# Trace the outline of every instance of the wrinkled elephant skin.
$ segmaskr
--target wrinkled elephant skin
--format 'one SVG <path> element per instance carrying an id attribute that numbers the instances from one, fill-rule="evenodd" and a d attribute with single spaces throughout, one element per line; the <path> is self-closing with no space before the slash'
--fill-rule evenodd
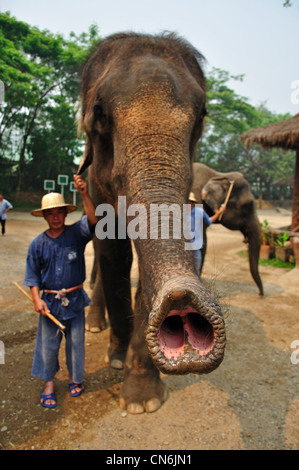
<path id="1" fill-rule="evenodd" d="M 201 134 L 205 113 L 205 81 L 200 65 L 202 58 L 189 44 L 173 35 L 165 35 L 158 37 L 120 33 L 103 40 L 85 65 L 82 77 L 82 127 L 87 135 L 84 155 L 79 169 L 81 173 L 89 166 L 90 191 L 95 204 L 108 203 L 117 208 L 118 196 L 125 196 L 127 205 L 142 204 L 148 214 L 152 204 L 176 204 L 181 208 L 187 203 L 192 177 L 192 156 L 195 145 Z M 111 367 L 121 367 L 124 363 L 124 381 L 120 394 L 120 405 L 131 413 L 152 412 L 159 408 L 168 395 L 159 374 L 159 370 L 167 374 L 208 373 L 217 367 L 223 359 L 225 344 L 225 327 L 220 307 L 196 275 L 192 252 L 185 249 L 184 240 L 175 237 L 152 239 L 147 231 L 147 237 L 134 239 L 139 264 L 139 282 L 133 315 L 131 308 L 130 273 L 132 258 L 131 239 L 95 239 L 95 250 L 98 266 L 101 272 L 103 288 L 110 326 L 110 342 L 108 352 Z"/>
<path id="2" fill-rule="evenodd" d="M 227 207 L 220 222 L 219 223 L 232 230 L 240 230 L 244 236 L 249 248 L 249 259 L 250 271 L 255 282 L 259 290 L 259 294 L 263 296 L 263 286 L 258 269 L 258 264 L 260 248 L 262 241 L 262 236 L 260 224 L 256 211 L 254 197 L 251 191 L 249 184 L 240 172 L 232 172 L 224 173 L 218 172 L 201 163 L 195 162 L 193 165 L 193 182 L 192 191 L 195 193 L 198 204 L 203 204 L 204 208 L 210 215 L 218 209 L 223 204 L 231 182 L 234 182 L 232 191 L 228 201 Z"/>

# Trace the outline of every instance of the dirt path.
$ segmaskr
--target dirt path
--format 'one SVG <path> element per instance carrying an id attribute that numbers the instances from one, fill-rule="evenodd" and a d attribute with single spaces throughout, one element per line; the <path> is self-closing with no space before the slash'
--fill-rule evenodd
<path id="1" fill-rule="evenodd" d="M 210 226 L 208 252 L 203 274 L 204 281 L 218 292 L 225 311 L 228 342 L 224 361 L 217 370 L 206 376 L 189 375 L 163 377 L 170 391 L 169 399 L 156 413 L 131 416 L 118 408 L 118 396 L 123 374 L 110 369 L 104 361 L 109 331 L 96 334 L 86 332 L 86 392 L 77 399 L 70 398 L 67 391 L 67 375 L 64 363 L 64 352 L 61 348 L 61 367 L 56 380 L 57 409 L 47 410 L 38 405 L 42 381 L 30 377 L 37 320 L 30 303 L 13 285 L 13 281 L 23 282 L 26 252 L 31 239 L 45 228 L 44 221 L 16 211 L 10 211 L 7 224 L 7 237 L 1 237 L 0 339 L 5 347 L 5 364 L 0 364 L 0 449 L 76 449 L 131 450 L 256 449 L 299 449 L 299 364 L 291 363 L 292 342 L 299 339 L 299 268 L 292 271 L 262 267 L 261 274 L 265 288 L 265 298 L 259 299 L 256 287 L 251 279 L 246 259 L 236 253 L 244 248 L 241 233 L 229 231 L 220 226 Z M 262 221 L 265 217 L 274 228 L 289 224 L 289 219 L 272 211 L 264 211 L 259 214 Z M 92 263 L 92 247 L 89 243 L 86 254 L 88 279 Z M 77 213 L 69 215 L 69 222 L 81 216 Z M 87 282 L 86 290 L 90 293 Z"/>

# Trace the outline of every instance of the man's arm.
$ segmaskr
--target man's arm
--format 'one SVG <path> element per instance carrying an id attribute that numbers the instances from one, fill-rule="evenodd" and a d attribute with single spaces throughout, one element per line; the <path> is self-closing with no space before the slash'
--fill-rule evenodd
<path id="1" fill-rule="evenodd" d="M 93 203 L 87 190 L 87 184 L 83 179 L 82 177 L 78 175 L 74 175 L 74 179 L 75 187 L 78 191 L 81 194 L 84 208 L 84 211 L 87 217 L 89 224 L 92 226 L 97 225 L 95 224 L 99 221 L 95 214 L 95 208 Z"/>
<path id="2" fill-rule="evenodd" d="M 222 213 L 223 214 L 226 209 L 226 207 L 225 206 L 221 206 L 219 210 L 216 211 L 214 215 L 210 217 L 212 223 L 216 222 L 216 221 L 219 217 Z"/>

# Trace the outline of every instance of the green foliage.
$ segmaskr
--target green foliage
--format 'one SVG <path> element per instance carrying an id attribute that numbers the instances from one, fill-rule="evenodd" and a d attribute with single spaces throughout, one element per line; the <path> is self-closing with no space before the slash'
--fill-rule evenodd
<path id="1" fill-rule="evenodd" d="M 273 236 L 271 232 L 271 228 L 267 220 L 266 219 L 261 223 L 260 223 L 262 234 L 263 244 L 266 245 L 271 245 L 273 242 Z"/>
<path id="2" fill-rule="evenodd" d="M 0 167 L 2 191 L 29 189 L 41 190 L 43 178 L 55 179 L 56 175 L 70 169 L 82 153 L 83 143 L 77 135 L 76 117 L 78 113 L 79 78 L 82 65 L 100 39 L 96 25 L 91 25 L 88 31 L 78 35 L 71 33 L 68 39 L 46 30 L 42 31 L 12 17 L 7 13 L 0 13 L 0 78 L 5 86 L 5 102 L 0 104 Z M 239 138 L 241 134 L 247 130 L 286 118 L 272 113 L 262 105 L 256 108 L 249 104 L 247 99 L 236 94 L 227 84 L 233 80 L 243 80 L 243 76 L 231 76 L 228 72 L 215 68 L 207 76 L 208 85 L 207 102 L 208 113 L 204 135 L 197 147 L 196 159 L 222 172 L 240 170 L 256 190 L 256 195 L 263 191 L 266 198 L 265 189 L 271 187 L 279 197 L 285 195 L 285 188 L 294 172 L 295 156 L 293 152 L 284 152 L 278 149 L 267 151 L 260 147 L 246 148 Z"/>
<path id="3" fill-rule="evenodd" d="M 221 172 L 240 171 L 252 186 L 256 193 L 256 196 L 260 195 L 267 199 L 287 196 L 286 189 L 291 183 L 291 178 L 294 174 L 295 158 L 294 152 L 289 152 L 276 148 L 265 150 L 261 146 L 247 147 L 239 140 L 241 134 L 250 129 L 264 126 L 291 117 L 287 115 L 277 115 L 271 112 L 263 105 L 254 108 L 246 98 L 239 96 L 228 86 L 228 82 L 232 80 L 242 81 L 244 76 L 231 76 L 228 72 L 214 68 L 207 76 L 208 89 L 207 96 L 207 105 L 208 115 L 206 121 L 205 129 L 202 139 L 198 144 L 195 159 Z"/>
<path id="4" fill-rule="evenodd" d="M 280 235 L 276 235 L 274 241 L 274 245 L 278 247 L 285 247 L 287 242 L 288 242 L 289 238 L 289 236 L 287 232 L 284 232 L 284 233 Z"/>
<path id="5" fill-rule="evenodd" d="M 42 31 L 12 17 L 7 13 L 0 13 L 0 77 L 5 87 L 5 102 L 0 104 L 0 169 L 2 176 L 6 176 L 5 181 L 8 189 L 42 189 L 42 181 L 52 172 L 55 176 L 65 168 L 70 168 L 75 160 L 82 152 L 82 143 L 76 133 L 76 116 L 78 109 L 80 70 L 95 43 L 99 41 L 97 26 L 91 26 L 88 33 L 76 36 L 73 32 L 68 40 L 59 35 L 55 35 L 47 31 Z"/>
<path id="6" fill-rule="evenodd" d="M 269 259 L 265 259 L 259 258 L 259 265 L 264 266 L 268 266 L 276 268 L 286 268 L 291 269 L 295 267 L 295 259 L 292 259 L 294 260 L 288 262 L 282 261 L 274 257 L 274 258 Z M 248 250 L 243 250 L 237 253 L 240 257 L 245 257 L 248 261 Z"/>
<path id="7" fill-rule="evenodd" d="M 259 258 L 259 265 L 266 266 L 270 266 L 276 268 L 287 268 L 291 269 L 294 268 L 294 262 L 288 262 L 282 261 L 276 258 L 270 259 L 268 260 Z"/>

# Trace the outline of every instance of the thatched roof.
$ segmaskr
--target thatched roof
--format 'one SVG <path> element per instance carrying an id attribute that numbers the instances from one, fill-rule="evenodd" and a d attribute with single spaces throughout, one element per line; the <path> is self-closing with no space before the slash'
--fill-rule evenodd
<path id="1" fill-rule="evenodd" d="M 299 114 L 290 119 L 264 126 L 260 128 L 249 130 L 240 136 L 240 140 L 244 141 L 245 145 L 256 143 L 261 145 L 264 147 L 281 147 L 285 149 L 289 149 L 296 150 L 299 145 Z"/>

